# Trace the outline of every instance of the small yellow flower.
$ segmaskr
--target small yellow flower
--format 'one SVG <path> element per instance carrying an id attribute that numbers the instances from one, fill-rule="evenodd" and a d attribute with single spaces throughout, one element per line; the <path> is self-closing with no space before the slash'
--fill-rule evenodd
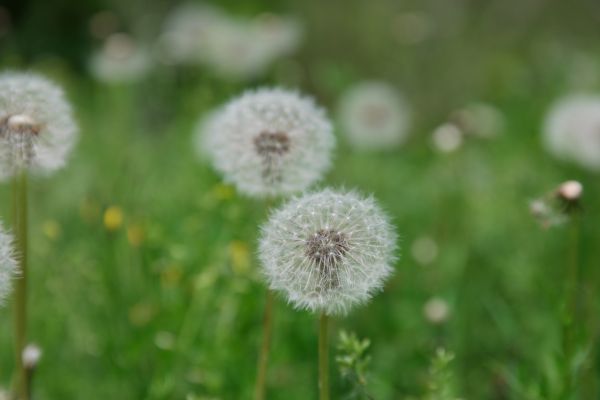
<path id="1" fill-rule="evenodd" d="M 124 217 L 123 212 L 121 208 L 117 206 L 112 206 L 105 210 L 103 220 L 105 228 L 109 231 L 114 231 L 118 230 L 121 226 L 123 222 Z"/>
<path id="2" fill-rule="evenodd" d="M 250 261 L 249 248 L 246 242 L 236 240 L 229 243 L 228 249 L 229 255 L 234 273 L 241 275 L 247 273 L 250 267 Z"/>
<path id="3" fill-rule="evenodd" d="M 161 281 L 162 285 L 166 287 L 170 287 L 177 286 L 181 279 L 182 275 L 182 268 L 177 264 L 169 264 L 161 273 Z"/>
<path id="4" fill-rule="evenodd" d="M 235 194 L 234 188 L 230 185 L 222 184 L 218 184 L 213 187 L 212 191 L 213 195 L 216 199 L 220 201 L 224 201 L 229 200 L 233 198 Z"/>
<path id="5" fill-rule="evenodd" d="M 57 221 L 53 220 L 48 220 L 43 223 L 42 229 L 44 234 L 47 238 L 51 240 L 55 240 L 59 238 L 61 234 L 61 227 Z"/>
<path id="6" fill-rule="evenodd" d="M 139 247 L 143 242 L 145 237 L 145 233 L 143 227 L 138 224 L 130 224 L 127 229 L 127 237 L 129 242 L 131 246 L 135 247 Z"/>

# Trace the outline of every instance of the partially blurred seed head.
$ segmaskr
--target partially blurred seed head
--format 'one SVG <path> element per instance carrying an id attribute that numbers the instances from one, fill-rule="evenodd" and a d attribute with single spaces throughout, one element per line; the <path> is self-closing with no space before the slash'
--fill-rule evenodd
<path id="1" fill-rule="evenodd" d="M 331 152 L 335 143 L 331 126 L 323 110 L 316 105 L 311 98 L 301 96 L 295 92 L 278 89 L 261 89 L 247 92 L 232 101 L 211 117 L 204 126 L 206 130 L 204 139 L 199 142 L 205 145 L 216 169 L 222 173 L 227 181 L 235 184 L 241 192 L 251 196 L 262 197 L 285 195 L 304 190 L 320 179 L 330 165 Z"/>
<path id="2" fill-rule="evenodd" d="M 570 95 L 556 102 L 550 109 L 546 117 L 543 134 L 544 147 L 554 156 L 565 161 L 570 161 L 590 170 L 600 171 L 600 96 L 590 95 Z"/>
<path id="3" fill-rule="evenodd" d="M 460 130 L 466 134 L 484 138 L 491 138 L 497 136 L 503 132 L 505 128 L 505 118 L 503 113 L 497 108 L 491 104 L 480 102 L 476 102 L 467 105 L 451 114 L 450 119 Z"/>
<path id="4" fill-rule="evenodd" d="M 12 288 L 12 281 L 17 273 L 17 264 L 15 257 L 13 246 L 13 240 L 12 236 L 5 232 L 1 224 L 0 225 L 0 305 L 2 305 Z"/>
<path id="5" fill-rule="evenodd" d="M 426 319 L 431 323 L 435 325 L 441 324 L 447 321 L 449 317 L 450 313 L 450 309 L 448 303 L 444 299 L 437 297 L 431 297 L 425 304 L 423 308 L 423 312 Z"/>
<path id="6" fill-rule="evenodd" d="M 90 69 L 94 77 L 100 81 L 111 83 L 118 83 L 133 82 L 142 78 L 149 72 L 151 65 L 151 59 L 148 53 L 130 36 L 124 33 L 117 33 L 109 36 L 106 40 L 101 50 L 97 51 L 92 57 L 90 61 Z"/>
<path id="7" fill-rule="evenodd" d="M 463 133 L 454 123 L 444 123 L 435 129 L 432 135 L 432 142 L 435 149 L 440 152 L 445 153 L 450 153 L 459 149 L 463 142 Z"/>
<path id="8" fill-rule="evenodd" d="M 411 253 L 416 262 L 422 265 L 429 265 L 435 261 L 438 255 L 439 250 L 436 241 L 432 238 L 428 236 L 423 236 L 416 239 L 413 243 L 411 247 Z"/>
<path id="9" fill-rule="evenodd" d="M 40 347 L 35 344 L 28 344 L 23 350 L 22 357 L 22 361 L 25 368 L 29 370 L 32 370 L 36 368 L 42 356 L 42 351 Z"/>
<path id="10" fill-rule="evenodd" d="M 22 170 L 28 169 L 36 173 L 50 173 L 64 166 L 68 154 L 73 146 L 77 132 L 77 128 L 73 119 L 71 107 L 66 100 L 62 90 L 50 81 L 40 76 L 34 74 L 13 72 L 5 72 L 0 74 L 0 180 L 5 180 Z"/>
<path id="11" fill-rule="evenodd" d="M 353 306 L 366 302 L 374 293 L 382 288 L 384 282 L 392 271 L 391 265 L 395 258 L 396 236 L 393 227 L 372 198 L 364 198 L 353 192 L 339 192 L 328 190 L 309 194 L 294 199 L 272 214 L 268 222 L 263 226 L 259 252 L 263 272 L 271 289 L 284 292 L 289 302 L 298 308 L 330 314 L 346 314 Z"/>
<path id="12" fill-rule="evenodd" d="M 410 121 L 410 114 L 407 103 L 401 94 L 392 86 L 384 82 L 373 82 L 361 82 L 350 88 L 342 97 L 339 108 L 339 115 L 343 132 L 347 137 L 351 145 L 359 149 L 368 150 L 384 150 L 396 147 L 404 143 L 408 137 Z"/>

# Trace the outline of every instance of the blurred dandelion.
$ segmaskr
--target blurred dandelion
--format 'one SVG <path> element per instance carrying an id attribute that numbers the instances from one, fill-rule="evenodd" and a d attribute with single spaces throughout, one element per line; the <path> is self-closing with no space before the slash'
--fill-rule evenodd
<path id="1" fill-rule="evenodd" d="M 502 112 L 494 106 L 490 104 L 481 102 L 476 102 L 467 105 L 451 114 L 450 121 L 458 127 L 460 131 L 468 135 L 484 138 L 492 138 L 497 136 L 503 132 L 505 128 L 505 118 Z"/>
<path id="2" fill-rule="evenodd" d="M 353 192 L 338 192 L 327 189 L 322 191 L 308 194 L 295 198 L 273 213 L 262 229 L 259 252 L 263 273 L 271 289 L 285 293 L 288 301 L 298 308 L 320 313 L 319 346 L 319 383 L 321 399 L 329 399 L 328 376 L 328 316 L 347 313 L 352 307 L 367 302 L 375 292 L 381 289 L 385 280 L 392 272 L 391 263 L 395 260 L 396 235 L 391 224 L 372 198 L 364 198 Z"/>
<path id="3" fill-rule="evenodd" d="M 373 82 L 361 82 L 350 88 L 341 98 L 339 108 L 339 117 L 344 133 L 352 146 L 365 150 L 380 150 L 389 149 L 403 144 L 407 140 L 410 121 L 410 115 L 407 102 L 395 88 L 384 82 Z"/>
<path id="4" fill-rule="evenodd" d="M 312 99 L 281 89 L 260 89 L 247 92 L 225 105 L 208 127 L 205 142 L 208 146 L 215 168 L 223 174 L 226 181 L 235 184 L 239 191 L 247 195 L 257 197 L 272 197 L 280 195 L 287 195 L 304 190 L 320 179 L 330 165 L 330 155 L 335 143 L 332 128 L 323 110 L 316 106 Z"/>
<path id="5" fill-rule="evenodd" d="M 435 129 L 432 135 L 432 142 L 435 149 L 443 153 L 450 153 L 459 149 L 463 142 L 463 132 L 455 124 L 447 122 L 441 125 Z"/>
<path id="6" fill-rule="evenodd" d="M 123 212 L 121 208 L 117 206 L 110 206 L 105 210 L 103 218 L 103 223 L 105 227 L 108 231 L 115 231 L 119 229 L 123 224 L 124 216 Z"/>
<path id="7" fill-rule="evenodd" d="M 432 297 L 425 303 L 423 309 L 423 313 L 428 322 L 432 324 L 437 325 L 442 324 L 447 321 L 450 314 L 450 309 L 448 303 L 444 299 L 437 297 Z"/>
<path id="8" fill-rule="evenodd" d="M 73 119 L 71 108 L 60 88 L 48 80 L 35 74 L 12 72 L 5 72 L 0 75 L 0 180 L 5 180 L 25 170 L 30 170 L 35 173 L 50 173 L 64 166 L 66 162 L 66 158 L 73 146 L 77 132 L 77 127 Z"/>
<path id="9" fill-rule="evenodd" d="M 12 287 L 12 281 L 17 273 L 18 269 L 13 246 L 13 237 L 5 231 L 0 223 L 0 305 L 4 303 L 4 301 L 10 292 Z"/>
<path id="10" fill-rule="evenodd" d="M 546 149 L 554 156 L 562 160 L 574 162 L 584 168 L 595 171 L 600 171 L 600 96 L 579 94 L 580 95 L 570 95 L 559 100 L 550 108 L 544 124 L 543 139 Z"/>
<path id="11" fill-rule="evenodd" d="M 151 67 L 151 58 L 148 52 L 144 49 L 130 36 L 124 33 L 116 33 L 109 36 L 104 43 L 103 47 L 92 56 L 90 60 L 90 71 L 95 78 L 100 81 L 110 83 L 121 83 L 134 82 L 143 78 L 149 71 Z"/>
<path id="12" fill-rule="evenodd" d="M 160 42 L 160 49 L 166 63 L 202 64 L 207 66 L 223 77 L 236 80 L 253 78 L 262 74 L 276 60 L 293 52 L 300 43 L 302 35 L 301 25 L 295 19 L 271 14 L 262 14 L 255 18 L 234 18 L 218 8 L 201 5 L 186 4 L 175 9 L 167 19 Z"/>
<path id="13" fill-rule="evenodd" d="M 434 262 L 438 256 L 439 250 L 437 242 L 432 238 L 428 236 L 423 236 L 416 239 L 413 243 L 411 247 L 411 253 L 413 257 L 416 262 L 422 265 L 428 265 Z"/>

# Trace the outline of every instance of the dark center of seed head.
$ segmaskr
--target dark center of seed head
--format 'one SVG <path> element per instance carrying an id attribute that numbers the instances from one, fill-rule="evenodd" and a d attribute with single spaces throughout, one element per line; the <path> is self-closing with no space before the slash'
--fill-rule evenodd
<path id="1" fill-rule="evenodd" d="M 328 272 L 339 264 L 343 258 L 347 253 L 349 249 L 349 245 L 345 234 L 332 229 L 321 229 L 308 238 L 306 245 L 306 256 L 323 272 Z"/>
<path id="2" fill-rule="evenodd" d="M 290 148 L 290 140 L 288 135 L 284 132 L 261 132 L 254 140 L 254 144 L 256 151 L 261 157 L 268 158 L 275 156 L 280 156 L 288 152 Z"/>
<path id="3" fill-rule="evenodd" d="M 3 118 L 0 122 L 0 134 L 19 134 L 23 135 L 27 134 L 37 136 L 41 129 L 40 125 L 35 122 L 32 118 L 27 115 L 23 114 L 16 114 Z"/>

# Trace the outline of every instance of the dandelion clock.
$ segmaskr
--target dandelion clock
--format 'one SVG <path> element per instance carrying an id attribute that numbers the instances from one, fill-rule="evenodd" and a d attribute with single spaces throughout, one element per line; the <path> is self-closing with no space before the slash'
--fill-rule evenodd
<path id="1" fill-rule="evenodd" d="M 330 165 L 330 158 L 335 141 L 330 123 L 322 109 L 317 106 L 311 98 L 300 95 L 296 92 L 276 88 L 249 91 L 229 103 L 210 119 L 206 140 L 215 168 L 223 174 L 225 180 L 235 185 L 239 191 L 249 196 L 262 198 L 293 194 L 304 190 L 321 178 Z"/>
<path id="2" fill-rule="evenodd" d="M 5 180 L 23 170 L 29 170 L 34 173 L 47 174 L 59 169 L 65 165 L 67 157 L 73 146 L 78 128 L 73 120 L 71 108 L 60 88 L 45 78 L 34 74 L 13 72 L 0 73 L 0 179 Z"/>
<path id="3" fill-rule="evenodd" d="M 268 222 L 263 226 L 259 252 L 263 273 L 271 289 L 283 293 L 289 302 L 297 308 L 309 310 L 320 314 L 319 345 L 320 399 L 329 399 L 327 367 L 328 316 L 345 314 L 354 307 L 368 301 L 377 291 L 381 290 L 386 279 L 391 274 L 396 248 L 396 233 L 387 218 L 372 198 L 364 198 L 353 192 L 337 192 L 330 189 L 295 198 L 272 214 Z"/>

